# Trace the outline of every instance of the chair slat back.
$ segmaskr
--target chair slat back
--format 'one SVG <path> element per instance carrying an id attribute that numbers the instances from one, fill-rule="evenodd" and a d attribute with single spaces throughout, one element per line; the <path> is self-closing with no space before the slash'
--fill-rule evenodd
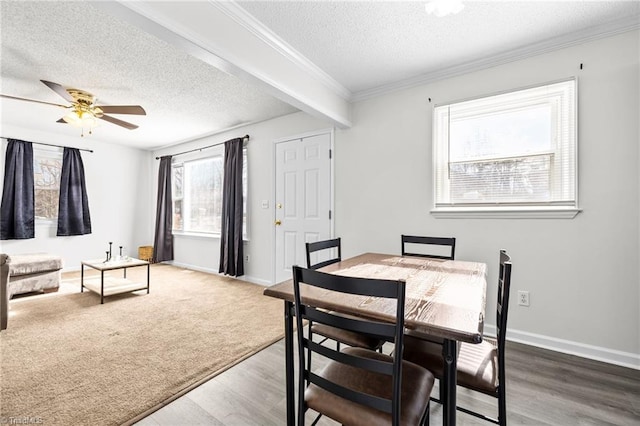
<path id="1" fill-rule="evenodd" d="M 454 260 L 455 256 L 455 247 L 456 241 L 455 237 L 439 237 L 419 236 L 401 235 L 402 245 L 402 255 L 416 256 L 440 259 Z M 446 246 L 450 248 L 448 254 L 428 254 L 415 252 L 411 252 L 406 249 L 406 244 L 419 244 L 437 246 Z"/>
<path id="2" fill-rule="evenodd" d="M 497 340 L 498 362 L 498 398 L 503 401 L 499 407 L 502 407 L 499 416 L 500 419 L 505 419 L 506 415 L 504 402 L 505 394 L 506 367 L 505 364 L 505 346 L 510 289 L 512 265 L 510 256 L 504 250 L 500 250 L 500 256 L 497 303 Z"/>
<path id="3" fill-rule="evenodd" d="M 335 239 L 312 242 L 306 242 L 306 252 L 307 268 L 315 269 L 319 269 L 325 266 L 341 261 L 341 241 L 340 237 Z M 317 252 L 332 249 L 337 250 L 337 256 L 334 256 L 327 260 L 326 260 L 312 264 L 311 257 L 312 254 Z"/>
<path id="4" fill-rule="evenodd" d="M 498 345 L 504 345 L 505 339 L 508 313 L 510 289 L 511 272 L 512 266 L 511 259 L 505 250 L 500 250 L 499 278 L 498 283 L 497 308 L 497 329 Z"/>
<path id="5" fill-rule="evenodd" d="M 294 266 L 293 271 L 295 312 L 298 337 L 299 387 L 298 421 L 302 424 L 307 407 L 304 401 L 304 392 L 307 381 L 341 397 L 391 414 L 395 424 L 399 424 L 400 414 L 400 402 L 402 350 L 396 350 L 403 347 L 405 289 L 406 283 L 402 280 L 381 280 L 341 276 Z M 303 323 L 304 319 L 345 330 L 365 333 L 389 341 L 394 342 L 396 349 L 392 363 L 384 361 L 364 358 L 341 352 L 332 345 L 324 346 L 306 338 L 303 331 Z M 360 318 L 352 318 L 317 309 L 315 305 L 304 297 L 305 290 L 315 287 L 345 294 L 394 299 L 396 303 L 396 321 L 392 324 Z M 387 399 L 373 396 L 347 388 L 318 376 L 310 371 L 314 353 L 335 361 L 360 369 L 392 376 L 391 398 Z M 307 358 L 304 351 L 309 351 Z"/>

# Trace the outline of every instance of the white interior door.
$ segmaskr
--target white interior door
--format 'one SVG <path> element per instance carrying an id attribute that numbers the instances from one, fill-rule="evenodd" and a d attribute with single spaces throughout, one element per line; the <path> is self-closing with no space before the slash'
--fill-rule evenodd
<path id="1" fill-rule="evenodd" d="M 275 283 L 292 278 L 291 266 L 295 265 L 306 266 L 305 243 L 332 238 L 332 215 L 331 208 L 332 194 L 331 161 L 331 133 L 325 133 L 282 142 L 275 143 L 275 222 Z"/>

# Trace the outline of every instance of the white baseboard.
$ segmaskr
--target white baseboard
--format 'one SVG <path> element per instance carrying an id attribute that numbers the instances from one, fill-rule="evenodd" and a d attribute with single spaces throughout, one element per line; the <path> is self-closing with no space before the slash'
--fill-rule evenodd
<path id="1" fill-rule="evenodd" d="M 640 354 L 637 354 L 610 349 L 552 337 L 512 329 L 508 329 L 507 336 L 507 340 L 568 354 L 604 362 L 629 368 L 640 370 Z M 492 325 L 485 325 L 485 333 L 490 336 L 496 336 L 496 327 Z"/>
<path id="2" fill-rule="evenodd" d="M 164 263 L 166 263 L 175 266 L 198 271 L 217 275 L 224 276 L 226 275 L 220 274 L 216 269 L 205 268 L 194 265 L 173 261 L 168 261 Z M 239 280 L 248 282 L 266 287 L 272 284 L 268 281 L 253 277 L 245 275 L 238 277 L 232 277 Z"/>

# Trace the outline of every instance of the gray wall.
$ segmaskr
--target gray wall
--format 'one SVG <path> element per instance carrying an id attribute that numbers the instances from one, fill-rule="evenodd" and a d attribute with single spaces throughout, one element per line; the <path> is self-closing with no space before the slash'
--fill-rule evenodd
<path id="1" fill-rule="evenodd" d="M 355 104 L 352 113 L 354 128 L 336 132 L 336 230 L 343 239 L 346 256 L 369 250 L 396 253 L 400 250 L 400 233 L 457 236 L 456 258 L 487 262 L 490 267 L 487 301 L 487 323 L 495 324 L 495 299 L 498 249 L 507 249 L 514 260 L 513 291 L 530 290 L 531 307 L 519 307 L 513 294 L 509 316 L 509 338 L 576 351 L 640 367 L 639 270 L 639 152 L 639 54 L 638 31 L 624 34 L 383 96 Z M 466 98 L 571 77 L 578 77 L 579 115 L 579 202 L 584 211 L 574 219 L 436 219 L 429 213 L 432 206 L 432 104 Z"/>

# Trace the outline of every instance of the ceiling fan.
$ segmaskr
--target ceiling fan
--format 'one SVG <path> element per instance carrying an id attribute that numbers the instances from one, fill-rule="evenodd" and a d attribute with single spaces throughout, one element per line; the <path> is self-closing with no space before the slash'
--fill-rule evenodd
<path id="1" fill-rule="evenodd" d="M 145 109 L 138 105 L 122 105 L 118 106 L 106 105 L 96 105 L 96 97 L 92 94 L 83 90 L 72 88 L 66 88 L 59 84 L 44 80 L 39 80 L 72 105 L 65 105 L 19 97 L 0 94 L 0 97 L 11 99 L 31 102 L 56 106 L 71 110 L 67 114 L 56 122 L 63 123 L 67 123 L 77 127 L 88 128 L 91 135 L 91 130 L 97 123 L 97 118 L 125 128 L 131 130 L 138 128 L 138 126 L 111 116 L 106 114 L 123 114 L 146 115 Z"/>

